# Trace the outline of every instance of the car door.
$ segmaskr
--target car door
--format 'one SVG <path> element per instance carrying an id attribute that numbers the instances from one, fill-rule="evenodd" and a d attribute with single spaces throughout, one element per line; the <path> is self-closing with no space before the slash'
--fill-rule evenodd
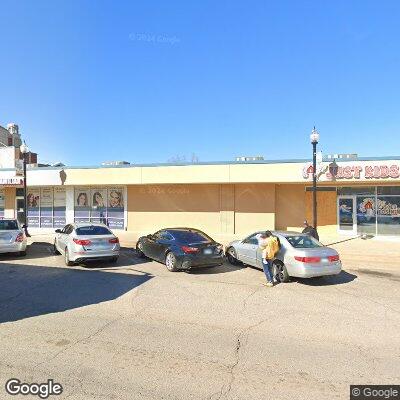
<path id="1" fill-rule="evenodd" d="M 57 245 L 58 249 L 64 252 L 66 245 L 67 245 L 68 231 L 72 231 L 72 226 L 69 224 L 62 229 L 60 233 L 56 234 L 58 235 L 56 241 L 57 239 Z"/>
<path id="2" fill-rule="evenodd" d="M 159 261 L 164 262 L 166 249 L 169 247 L 171 243 L 172 237 L 167 231 L 159 231 L 153 236 L 153 240 L 151 244 L 153 257 L 154 259 Z"/>
<path id="3" fill-rule="evenodd" d="M 258 234 L 253 234 L 255 235 L 250 236 L 243 240 L 241 244 L 238 249 L 238 253 L 239 260 L 240 260 L 246 264 L 253 266 L 258 266 L 257 262 L 258 244 L 258 240 L 256 236 Z"/>

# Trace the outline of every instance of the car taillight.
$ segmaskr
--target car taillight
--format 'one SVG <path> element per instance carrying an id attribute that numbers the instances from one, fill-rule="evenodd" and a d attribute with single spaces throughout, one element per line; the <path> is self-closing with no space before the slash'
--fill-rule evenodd
<path id="1" fill-rule="evenodd" d="M 182 249 L 184 253 L 188 254 L 195 253 L 199 252 L 199 249 L 195 247 L 186 246 L 182 246 L 181 249 Z"/>
<path id="2" fill-rule="evenodd" d="M 335 262 L 340 260 L 340 259 L 339 255 L 336 255 L 332 256 L 328 256 L 328 260 L 331 262 Z"/>
<path id="3" fill-rule="evenodd" d="M 15 242 L 23 242 L 24 238 L 24 234 L 22 233 L 18 233 L 17 238 L 16 236 Z"/>
<path id="4" fill-rule="evenodd" d="M 82 246 L 86 246 L 91 244 L 91 241 L 89 240 L 73 239 L 74 243 L 75 243 Z"/>
<path id="5" fill-rule="evenodd" d="M 119 239 L 117 237 L 115 238 L 109 239 L 109 243 L 114 243 L 112 244 L 119 243 Z"/>
<path id="6" fill-rule="evenodd" d="M 307 263 L 317 263 L 321 261 L 321 258 L 319 257 L 303 257 L 295 256 L 294 259 L 300 262 Z"/>

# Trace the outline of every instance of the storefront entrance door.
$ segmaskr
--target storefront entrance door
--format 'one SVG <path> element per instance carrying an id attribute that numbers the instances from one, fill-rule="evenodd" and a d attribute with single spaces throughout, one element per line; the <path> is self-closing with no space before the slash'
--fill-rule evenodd
<path id="1" fill-rule="evenodd" d="M 357 234 L 357 229 L 356 206 L 356 196 L 339 196 L 337 205 L 338 225 L 338 229 L 339 233 L 344 234 Z"/>
<path id="2" fill-rule="evenodd" d="M 24 198 L 22 197 L 16 197 L 16 209 L 15 207 L 16 212 L 16 216 L 17 220 L 21 223 L 21 226 L 24 222 Z"/>

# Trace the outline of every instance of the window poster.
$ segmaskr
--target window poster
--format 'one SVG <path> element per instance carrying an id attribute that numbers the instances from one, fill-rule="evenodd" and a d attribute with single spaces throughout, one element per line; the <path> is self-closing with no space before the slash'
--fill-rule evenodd
<path id="1" fill-rule="evenodd" d="M 0 218 L 3 218 L 4 216 L 5 200 L 5 194 L 3 189 L 0 189 Z"/>
<path id="2" fill-rule="evenodd" d="M 40 193 L 40 226 L 43 227 L 49 228 L 53 227 L 53 188 L 41 188 Z"/>
<path id="3" fill-rule="evenodd" d="M 39 227 L 40 223 L 39 219 L 40 211 L 40 189 L 38 188 L 28 188 L 27 191 L 27 214 L 28 226 L 35 227 Z"/>
<path id="4" fill-rule="evenodd" d="M 53 201 L 54 205 L 53 212 L 53 226 L 56 228 L 64 227 L 66 224 L 66 193 L 65 188 L 59 187 L 54 187 L 54 196 Z"/>
<path id="5" fill-rule="evenodd" d="M 92 207 L 91 216 L 91 221 L 94 222 L 102 223 L 106 224 L 107 220 L 107 189 L 92 189 L 91 192 Z"/>
<path id="6" fill-rule="evenodd" d="M 84 222 L 90 220 L 90 189 L 86 188 L 75 188 L 75 197 L 74 201 L 75 205 L 75 218 L 76 222 Z"/>
<path id="7" fill-rule="evenodd" d="M 124 208 L 123 189 L 119 188 L 109 188 L 108 191 L 108 226 L 113 229 L 124 229 Z"/>

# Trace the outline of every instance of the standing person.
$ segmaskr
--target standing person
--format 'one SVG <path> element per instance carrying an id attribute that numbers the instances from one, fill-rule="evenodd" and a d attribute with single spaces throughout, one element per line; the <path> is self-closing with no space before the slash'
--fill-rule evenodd
<path id="1" fill-rule="evenodd" d="M 262 264 L 263 268 L 267 281 L 266 286 L 273 287 L 273 279 L 271 271 L 272 265 L 272 261 L 276 254 L 279 250 L 279 246 L 278 239 L 272 235 L 271 231 L 266 231 L 258 235 L 257 236 L 259 247 L 262 252 Z"/>
<path id="2" fill-rule="evenodd" d="M 319 236 L 317 230 L 313 226 L 309 225 L 307 220 L 305 220 L 303 224 L 304 225 L 304 229 L 303 229 L 302 233 L 305 233 L 319 241 Z"/>

